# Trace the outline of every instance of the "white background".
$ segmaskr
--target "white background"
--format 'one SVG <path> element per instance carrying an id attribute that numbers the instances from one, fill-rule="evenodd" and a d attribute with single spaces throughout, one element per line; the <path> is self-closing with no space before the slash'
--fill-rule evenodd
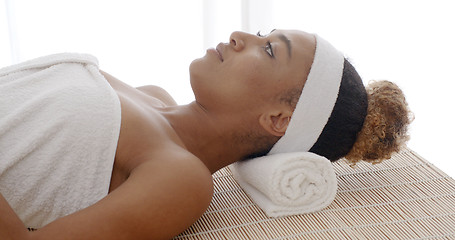
<path id="1" fill-rule="evenodd" d="M 395 82 L 405 91 L 411 108 L 415 114 L 415 120 L 412 125 L 410 147 L 451 176 L 455 176 L 455 158 L 453 153 L 455 129 L 454 125 L 455 49 L 455 8 L 450 0 L 385 0 L 379 1 L 357 0 L 298 0 L 166 0 L 161 1 L 75 0 L 2 0 L 0 4 L 0 67 L 43 55 L 61 52 L 84 52 L 93 54 L 99 59 L 101 68 L 133 86 L 153 84 L 161 86 L 170 92 L 180 104 L 189 103 L 193 98 L 188 79 L 188 66 L 193 59 L 203 56 L 207 47 L 215 47 L 218 42 L 227 42 L 232 31 L 243 30 L 254 33 L 260 30 L 267 32 L 274 28 L 298 29 L 317 33 L 330 41 L 348 56 L 366 83 L 373 79 L 387 79 Z"/>

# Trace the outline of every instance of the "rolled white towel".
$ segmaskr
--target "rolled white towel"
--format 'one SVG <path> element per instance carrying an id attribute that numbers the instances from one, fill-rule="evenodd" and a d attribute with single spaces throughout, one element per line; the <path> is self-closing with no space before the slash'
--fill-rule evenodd
<path id="1" fill-rule="evenodd" d="M 234 177 L 239 184 L 257 205 L 270 217 L 276 217 L 294 215 L 315 212 L 327 207 L 335 197 L 337 189 L 337 179 L 331 162 L 326 158 L 310 152 L 297 152 L 293 153 L 285 153 L 269 155 L 244 161 L 233 163 L 230 167 Z"/>

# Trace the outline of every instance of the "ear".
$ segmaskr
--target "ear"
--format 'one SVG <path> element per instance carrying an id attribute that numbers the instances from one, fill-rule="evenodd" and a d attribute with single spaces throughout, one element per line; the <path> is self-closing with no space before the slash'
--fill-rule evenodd
<path id="1" fill-rule="evenodd" d="M 289 123 L 292 112 L 286 112 L 274 112 L 262 114 L 259 119 L 259 123 L 266 131 L 275 136 L 283 136 L 285 133 Z"/>

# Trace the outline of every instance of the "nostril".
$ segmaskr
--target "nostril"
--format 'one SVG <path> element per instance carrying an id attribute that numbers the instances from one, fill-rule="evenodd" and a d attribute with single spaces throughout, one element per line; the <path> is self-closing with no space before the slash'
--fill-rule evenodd
<path id="1" fill-rule="evenodd" d="M 236 39 L 231 38 L 230 43 L 231 41 L 231 45 L 232 43 L 235 47 L 237 44 L 235 40 Z"/>

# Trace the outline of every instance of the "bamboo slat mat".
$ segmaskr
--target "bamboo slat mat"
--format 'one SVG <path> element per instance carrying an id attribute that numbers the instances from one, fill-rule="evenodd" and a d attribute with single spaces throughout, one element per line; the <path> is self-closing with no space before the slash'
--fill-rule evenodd
<path id="1" fill-rule="evenodd" d="M 342 161 L 334 163 L 338 181 L 338 191 L 334 202 L 327 208 L 317 213 L 279 218 L 268 218 L 249 198 L 234 180 L 229 169 L 225 167 L 213 175 L 215 186 L 215 191 L 212 202 L 205 214 L 193 225 L 174 239 L 376 239 L 455 239 L 455 180 L 409 149 L 405 149 L 391 159 L 375 165 L 360 162 L 354 169 Z"/>

